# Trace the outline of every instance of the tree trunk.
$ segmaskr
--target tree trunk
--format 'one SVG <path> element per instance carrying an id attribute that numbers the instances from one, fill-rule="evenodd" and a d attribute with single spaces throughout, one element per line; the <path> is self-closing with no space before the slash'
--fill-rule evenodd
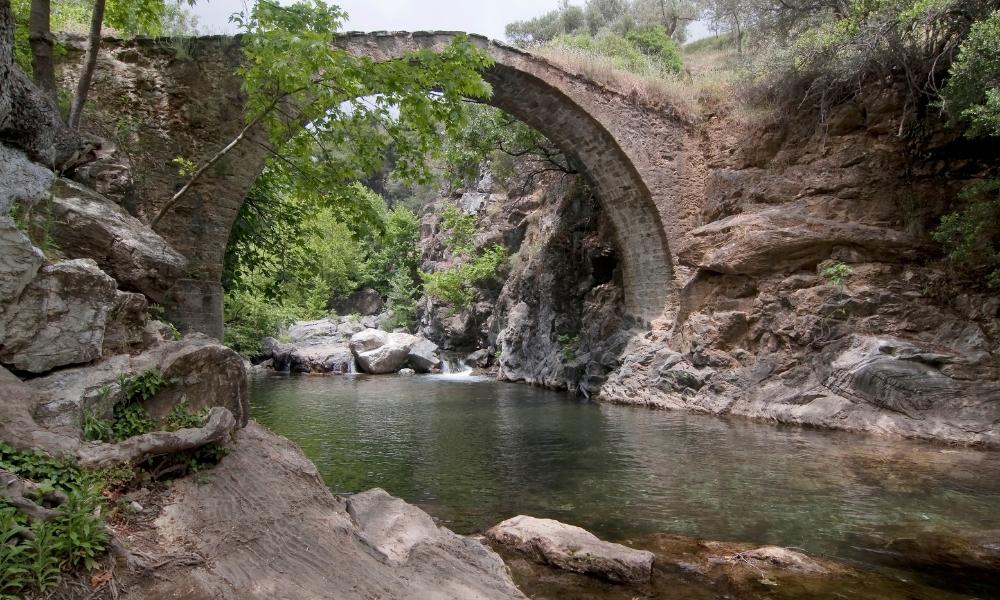
<path id="1" fill-rule="evenodd" d="M 10 73 L 12 66 L 13 55 L 14 23 L 10 0 L 0 0 L 0 133 L 5 129 L 11 106 Z"/>
<path id="2" fill-rule="evenodd" d="M 55 102 L 57 99 L 57 90 L 55 81 L 54 40 L 50 27 L 51 5 L 50 0 L 32 0 L 29 23 L 29 40 L 32 52 L 32 62 L 33 78 L 37 86 Z"/>
<path id="3" fill-rule="evenodd" d="M 78 129 L 83 108 L 86 101 L 96 64 L 101 41 L 101 36 L 106 0 L 96 0 L 93 11 L 88 39 L 88 46 L 84 68 L 79 79 L 76 92 L 72 105 L 69 118 L 69 126 L 73 129 Z"/>

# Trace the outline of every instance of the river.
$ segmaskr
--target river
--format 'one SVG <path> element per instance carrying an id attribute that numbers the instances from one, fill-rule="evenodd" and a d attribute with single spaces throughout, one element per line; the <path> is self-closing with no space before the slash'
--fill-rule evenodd
<path id="1" fill-rule="evenodd" d="M 425 509 L 442 524 L 460 533 L 480 532 L 517 513 L 552 518 L 584 527 L 604 539 L 618 540 L 659 532 L 796 547 L 868 568 L 888 569 L 874 548 L 904 532 L 1000 530 L 1000 461 L 997 453 L 958 449 L 850 433 L 813 430 L 686 413 L 590 403 L 559 392 L 465 376 L 325 376 L 257 377 L 252 384 L 252 414 L 257 420 L 299 444 L 317 466 L 332 491 L 347 494 L 377 486 Z"/>

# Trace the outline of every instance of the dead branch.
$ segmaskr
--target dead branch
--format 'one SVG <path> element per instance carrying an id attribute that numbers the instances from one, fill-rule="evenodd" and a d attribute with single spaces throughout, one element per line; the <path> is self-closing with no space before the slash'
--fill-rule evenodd
<path id="1" fill-rule="evenodd" d="M 84 445 L 77 452 L 77 458 L 82 467 L 95 469 L 106 468 L 124 464 L 134 464 L 152 457 L 183 452 L 225 440 L 237 427 L 236 419 L 230 411 L 223 407 L 213 407 L 209 413 L 207 421 L 203 427 L 183 429 L 172 432 L 159 431 L 133 437 L 116 444 L 101 443 Z"/>

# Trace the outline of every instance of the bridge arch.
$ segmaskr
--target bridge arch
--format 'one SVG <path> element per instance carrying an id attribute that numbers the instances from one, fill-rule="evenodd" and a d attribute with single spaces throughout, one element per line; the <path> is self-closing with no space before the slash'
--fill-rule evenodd
<path id="1" fill-rule="evenodd" d="M 670 295 L 673 273 L 668 241 L 671 230 L 663 217 L 674 209 L 679 196 L 678 161 L 684 141 L 684 124 L 669 115 L 651 124 L 649 112 L 637 110 L 630 99 L 566 71 L 541 58 L 477 35 L 469 39 L 492 56 L 496 63 L 482 74 L 495 91 L 488 103 L 503 110 L 541 132 L 567 154 L 579 160 L 596 188 L 599 199 L 613 224 L 622 267 L 627 312 L 645 322 L 662 315 Z M 238 38 L 219 36 L 197 39 L 198 67 L 176 65 L 157 74 L 159 87 L 170 88 L 167 99 L 133 90 L 127 97 L 147 106 L 128 109 L 157 119 L 165 101 L 171 122 L 160 128 L 150 128 L 146 135 L 160 136 L 159 143 L 148 143 L 152 153 L 139 166 L 149 183 L 136 194 L 140 212 L 151 216 L 183 182 L 170 163 L 179 154 L 198 162 L 212 155 L 242 128 L 241 111 L 231 109 L 243 103 L 239 79 L 234 73 L 241 57 Z M 222 336 L 222 268 L 229 233 L 249 189 L 269 157 L 264 131 L 251 131 L 247 139 L 195 183 L 182 202 L 166 214 L 156 229 L 193 263 L 186 278 L 175 283 L 168 315 L 181 329 Z M 441 49 L 454 39 L 456 32 L 380 32 L 343 34 L 337 43 L 351 52 L 385 61 L 422 48 Z M 109 49 L 117 60 L 146 52 L 151 41 L 123 42 Z M 115 77 L 122 78 L 120 64 Z"/>

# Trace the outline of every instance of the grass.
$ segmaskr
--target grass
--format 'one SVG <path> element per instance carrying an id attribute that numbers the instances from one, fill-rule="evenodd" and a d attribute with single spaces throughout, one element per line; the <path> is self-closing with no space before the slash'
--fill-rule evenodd
<path id="1" fill-rule="evenodd" d="M 655 106 L 670 106 L 683 118 L 694 121 L 701 117 L 703 104 L 706 99 L 727 97 L 737 79 L 738 61 L 735 49 L 728 44 L 726 36 L 717 36 L 696 41 L 683 48 L 684 72 L 678 75 L 663 73 L 636 73 L 621 69 L 613 58 L 577 48 L 550 46 L 535 47 L 532 52 L 571 72 L 576 73 L 620 93 L 637 98 L 641 102 Z"/>

